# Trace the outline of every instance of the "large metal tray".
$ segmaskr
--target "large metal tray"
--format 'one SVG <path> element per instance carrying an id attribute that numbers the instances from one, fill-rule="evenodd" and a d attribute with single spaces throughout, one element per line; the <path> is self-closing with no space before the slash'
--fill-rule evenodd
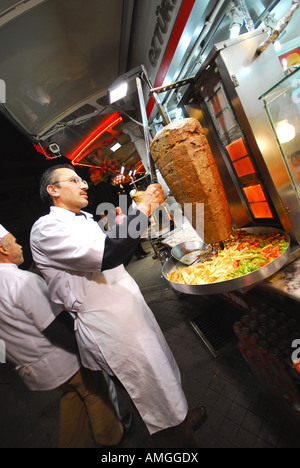
<path id="1" fill-rule="evenodd" d="M 253 228 L 240 229 L 252 234 L 267 233 L 276 232 L 284 235 L 289 245 L 286 251 L 270 263 L 253 272 L 247 274 L 240 277 L 225 281 L 198 285 L 188 285 L 172 282 L 167 279 L 167 275 L 176 267 L 183 267 L 182 263 L 178 262 L 173 258 L 170 258 L 163 267 L 162 272 L 165 278 L 174 289 L 180 292 L 193 295 L 209 295 L 220 294 L 232 291 L 245 291 L 255 286 L 274 274 L 284 266 L 288 260 L 290 253 L 290 238 L 286 233 L 278 229 L 270 227 L 257 227 Z"/>

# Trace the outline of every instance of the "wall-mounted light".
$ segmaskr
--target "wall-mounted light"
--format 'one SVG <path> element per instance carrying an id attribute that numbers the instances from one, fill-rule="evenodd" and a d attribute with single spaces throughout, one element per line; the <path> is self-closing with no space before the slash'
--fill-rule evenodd
<path id="1" fill-rule="evenodd" d="M 230 39 L 233 39 L 239 37 L 241 29 L 244 23 L 244 19 L 243 12 L 232 2 L 229 8 L 227 13 L 230 18 Z"/>
<path id="2" fill-rule="evenodd" d="M 107 89 L 107 95 L 109 99 L 109 103 L 111 104 L 125 97 L 130 89 L 131 83 L 135 80 L 137 76 L 140 76 L 142 70 L 140 65 L 135 68 L 118 77 Z"/>
<path id="3" fill-rule="evenodd" d="M 283 119 L 285 120 L 280 121 L 275 127 L 280 144 L 281 143 L 286 143 L 294 139 L 296 135 L 296 131 L 294 126 L 292 124 L 291 125 L 287 119 Z"/>
<path id="4" fill-rule="evenodd" d="M 123 82 L 118 85 L 112 88 L 109 88 L 108 91 L 110 104 L 111 104 L 123 98 L 127 95 L 128 88 L 128 84 L 127 82 Z"/>
<path id="5" fill-rule="evenodd" d="M 230 29 L 230 39 L 234 39 L 238 37 L 239 37 L 241 29 L 241 25 L 237 23 L 233 23 L 233 24 Z"/>
<path id="6" fill-rule="evenodd" d="M 119 143 L 115 143 L 114 145 L 110 147 L 110 148 L 112 152 L 116 152 L 120 147 L 121 149 L 121 144 Z"/>

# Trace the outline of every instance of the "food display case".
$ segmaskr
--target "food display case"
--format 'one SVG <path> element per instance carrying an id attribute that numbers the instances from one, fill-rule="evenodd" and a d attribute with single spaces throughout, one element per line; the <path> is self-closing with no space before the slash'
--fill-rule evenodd
<path id="1" fill-rule="evenodd" d="M 261 97 L 271 126 L 273 130 L 288 173 L 296 196 L 300 203 L 300 135 L 299 131 L 300 127 L 300 67 L 287 76 Z"/>

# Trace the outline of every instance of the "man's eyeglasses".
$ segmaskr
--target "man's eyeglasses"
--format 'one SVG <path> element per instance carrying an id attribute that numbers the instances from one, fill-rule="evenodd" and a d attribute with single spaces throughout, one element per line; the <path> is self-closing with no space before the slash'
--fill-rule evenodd
<path id="1" fill-rule="evenodd" d="M 72 178 L 65 180 L 58 181 L 51 184 L 54 185 L 59 184 L 63 182 L 70 182 L 74 184 L 81 185 L 85 185 L 83 186 L 88 187 L 88 182 L 84 180 L 83 180 L 79 177 L 72 177 Z"/>

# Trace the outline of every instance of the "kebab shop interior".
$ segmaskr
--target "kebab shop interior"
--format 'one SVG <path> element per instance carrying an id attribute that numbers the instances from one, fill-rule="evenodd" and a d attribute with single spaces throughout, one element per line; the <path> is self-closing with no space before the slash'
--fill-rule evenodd
<path id="1" fill-rule="evenodd" d="M 202 408 L 206 416 L 193 432 L 198 448 L 300 448 L 300 73 L 299 0 L 118 0 L 85 2 L 81 0 L 5 0 L 0 7 L 0 41 L 7 46 L 0 53 L 0 225 L 23 246 L 23 260 L 17 269 L 40 276 L 47 286 L 47 273 L 36 263 L 31 246 L 31 230 L 35 223 L 50 212 L 40 197 L 40 179 L 47 170 L 63 163 L 76 172 L 74 186 L 84 182 L 84 219 L 93 219 L 108 240 L 144 202 L 151 184 L 161 184 L 165 201 L 149 215 L 148 227 L 140 233 L 123 266 L 138 286 L 179 367 L 182 388 L 189 408 Z M 15 351 L 14 336 L 24 333 L 21 322 L 13 323 L 8 315 L 15 306 L 7 290 L 1 291 L 0 304 L 0 448 L 59 448 L 62 392 L 59 387 L 32 390 L 25 380 L 34 367 Z M 123 426 L 124 436 L 114 449 L 151 449 L 157 446 L 127 387 L 114 380 L 110 388 L 121 419 L 130 414 L 130 424 Z M 0 285 L 6 260 L 5 237 L 0 236 Z M 87 448 L 105 449 L 97 441 L 89 422 Z M 64 313 L 77 320 L 72 306 Z M 89 270 L 80 275 L 92 283 Z M 134 387 L 139 387 L 139 378 L 132 376 Z M 119 246 L 128 245 L 120 235 Z"/>

